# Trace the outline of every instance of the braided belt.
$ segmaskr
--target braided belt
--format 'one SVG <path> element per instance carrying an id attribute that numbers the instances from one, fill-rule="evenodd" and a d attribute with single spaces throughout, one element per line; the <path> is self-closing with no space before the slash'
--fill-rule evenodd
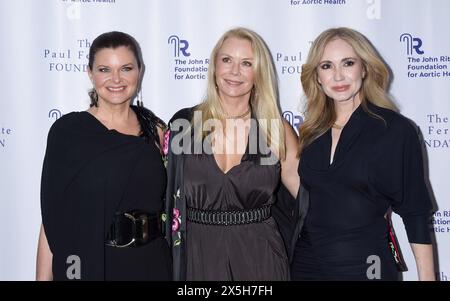
<path id="1" fill-rule="evenodd" d="M 224 225 L 224 226 L 245 224 L 256 223 L 261 222 L 267 219 L 271 216 L 271 207 L 272 206 L 268 205 L 263 207 L 247 210 L 225 211 L 212 211 L 202 210 L 190 207 L 187 208 L 187 220 L 191 222 L 210 225 Z"/>

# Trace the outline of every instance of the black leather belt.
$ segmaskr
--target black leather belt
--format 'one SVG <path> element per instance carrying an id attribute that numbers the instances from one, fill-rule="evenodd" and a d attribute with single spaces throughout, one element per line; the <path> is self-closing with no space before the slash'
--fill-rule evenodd
<path id="1" fill-rule="evenodd" d="M 136 247 L 144 245 L 156 238 L 162 236 L 160 214 L 151 214 L 141 211 L 130 211 L 132 212 L 117 213 L 114 218 L 105 242 L 106 245 L 116 247 Z"/>
<path id="2" fill-rule="evenodd" d="M 191 222 L 210 225 L 225 225 L 223 226 L 246 224 L 261 222 L 267 219 L 271 216 L 271 207 L 272 206 L 268 205 L 263 207 L 246 210 L 226 211 L 214 211 L 202 210 L 190 207 L 187 208 L 187 220 Z"/>

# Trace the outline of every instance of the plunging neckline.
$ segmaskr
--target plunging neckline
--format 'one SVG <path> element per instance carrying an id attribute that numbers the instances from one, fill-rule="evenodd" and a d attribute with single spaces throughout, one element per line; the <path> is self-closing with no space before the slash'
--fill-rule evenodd
<path id="1" fill-rule="evenodd" d="M 241 157 L 238 164 L 234 165 L 226 171 L 222 170 L 222 169 L 219 164 L 213 151 L 212 151 L 210 155 L 212 159 L 214 164 L 220 172 L 222 175 L 226 176 L 234 169 L 239 166 L 243 164 L 244 159 L 247 155 L 249 150 L 249 144 L 251 135 L 253 130 L 254 130 L 252 126 L 253 113 L 252 112 L 250 119 L 250 125 L 246 138 L 247 138 L 245 151 L 244 152 Z"/>
<path id="2" fill-rule="evenodd" d="M 336 145 L 333 152 L 333 131 L 332 127 L 330 130 L 331 142 L 330 150 L 329 163 L 329 167 L 330 167 L 334 164 L 337 151 L 339 143 L 345 127 L 345 124 L 344 127 L 339 131 L 341 131 L 338 138 L 337 139 Z"/>
<path id="3" fill-rule="evenodd" d="M 249 137 L 251 129 L 250 127 L 250 129 L 247 138 L 246 148 L 240 159 L 238 164 L 234 165 L 226 171 L 222 170 L 219 165 L 213 151 L 211 155 L 209 155 L 212 159 L 214 164 L 221 173 L 226 176 L 227 175 L 234 169 L 239 166 L 242 165 L 244 157 L 247 155 L 249 146 Z"/>
<path id="4" fill-rule="evenodd" d="M 333 143 L 333 137 L 332 128 L 331 128 L 327 131 L 327 135 L 329 135 L 330 141 L 329 151 L 328 156 L 328 168 L 330 169 L 335 167 L 337 163 L 336 164 L 336 159 L 337 159 L 341 148 L 343 143 L 345 144 L 345 141 L 341 141 L 344 139 L 348 139 L 347 134 L 351 136 L 353 134 L 351 133 L 347 133 L 349 128 L 353 128 L 352 124 L 359 114 L 359 113 L 362 109 L 361 104 L 359 104 L 354 111 L 353 111 L 345 125 L 342 127 L 341 132 L 338 139 L 336 143 L 336 146 L 334 150 L 334 154 L 332 151 Z M 359 131 L 359 129 L 354 129 L 354 131 Z M 351 130 L 349 131 L 352 132 Z"/>

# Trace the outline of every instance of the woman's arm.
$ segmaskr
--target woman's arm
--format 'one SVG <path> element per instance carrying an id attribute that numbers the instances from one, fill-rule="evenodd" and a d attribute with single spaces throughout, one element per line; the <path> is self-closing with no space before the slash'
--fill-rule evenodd
<path id="1" fill-rule="evenodd" d="M 49 281 L 53 280 L 52 267 L 52 258 L 53 256 L 49 247 L 43 225 L 41 223 L 41 227 L 39 237 L 37 256 L 36 269 L 36 281 Z"/>
<path id="2" fill-rule="evenodd" d="M 411 248 L 413 252 L 415 259 L 418 273 L 419 281 L 436 281 L 434 267 L 433 253 L 433 249 L 431 244 L 425 244 L 411 243 Z"/>
<path id="3" fill-rule="evenodd" d="M 284 160 L 281 160 L 281 178 L 282 182 L 287 189 L 293 197 L 293 198 L 297 198 L 298 193 L 300 185 L 300 179 L 298 173 L 298 167 L 299 161 L 297 157 L 298 147 L 298 137 L 295 132 L 291 126 L 287 121 L 283 119 L 285 134 L 286 156 Z"/>

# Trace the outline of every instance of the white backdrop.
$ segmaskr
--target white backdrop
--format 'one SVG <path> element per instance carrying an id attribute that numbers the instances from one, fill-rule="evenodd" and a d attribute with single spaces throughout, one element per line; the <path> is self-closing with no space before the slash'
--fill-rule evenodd
<path id="1" fill-rule="evenodd" d="M 271 49 L 279 77 L 281 104 L 287 119 L 297 125 L 302 115 L 302 93 L 299 81 L 300 66 L 305 61 L 311 41 L 321 32 L 329 27 L 346 26 L 359 30 L 371 40 L 391 68 L 394 75 L 391 91 L 403 114 L 415 121 L 421 128 L 426 146 L 431 191 L 438 209 L 429 231 L 436 232 L 439 260 L 439 277 L 443 280 L 450 278 L 450 198 L 450 189 L 447 178 L 449 169 L 450 65 L 450 0 L 340 0 L 334 1 L 316 0 L 98 0 L 0 0 L 0 82 L 2 94 L 0 101 L 0 280 L 34 280 L 36 249 L 40 220 L 40 176 L 47 135 L 50 126 L 61 114 L 87 109 L 89 102 L 87 94 L 90 84 L 86 73 L 88 49 L 91 41 L 102 32 L 117 30 L 131 34 L 140 42 L 147 70 L 143 83 L 143 98 L 145 105 L 166 121 L 179 109 L 199 102 L 204 93 L 206 69 L 205 61 L 220 35 L 230 27 L 245 26 L 255 30 L 263 37 Z M 395 216 L 394 221 L 409 269 L 404 275 L 405 280 L 416 280 L 415 265 L 401 221 Z"/>

